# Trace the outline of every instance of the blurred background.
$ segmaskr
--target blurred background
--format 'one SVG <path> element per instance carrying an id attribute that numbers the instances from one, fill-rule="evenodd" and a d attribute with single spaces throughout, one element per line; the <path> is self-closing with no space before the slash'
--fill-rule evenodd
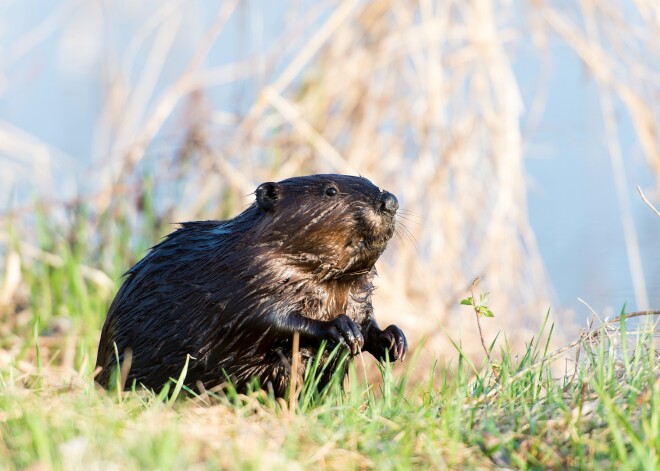
<path id="1" fill-rule="evenodd" d="M 360 174 L 396 194 L 403 209 L 399 233 L 380 262 L 376 308 L 381 324 L 396 323 L 417 343 L 424 339 L 432 351 L 445 352 L 448 334 L 474 355 L 481 349 L 472 311 L 458 305 L 478 275 L 496 319 L 483 320 L 486 337 L 519 346 L 536 332 L 548 310 L 560 337 L 573 338 L 592 312 L 578 297 L 602 317 L 660 306 L 660 220 L 636 192 L 638 185 L 652 204 L 660 207 L 660 4 L 655 0 L 501 1 L 479 0 L 271 1 L 112 0 L 2 0 L 0 10 L 0 348 L 12 355 L 26 350 L 27 338 L 67 338 L 61 362 L 92 364 L 101 324 L 123 273 L 179 221 L 231 217 L 249 205 L 258 183 L 319 172 Z"/>

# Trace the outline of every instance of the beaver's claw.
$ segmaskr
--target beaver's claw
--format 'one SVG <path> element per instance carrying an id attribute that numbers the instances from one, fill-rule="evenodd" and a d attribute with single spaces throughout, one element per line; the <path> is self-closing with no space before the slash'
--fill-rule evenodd
<path id="1" fill-rule="evenodd" d="M 386 359 L 386 352 L 390 361 L 395 361 L 399 359 L 404 362 L 407 353 L 408 347 L 406 338 L 403 332 L 395 325 L 391 325 L 379 333 L 382 350 L 381 359 Z"/>
<path id="2" fill-rule="evenodd" d="M 329 323 L 328 330 L 328 339 L 338 343 L 344 344 L 350 351 L 352 355 L 357 355 L 361 350 L 364 344 L 364 339 L 358 325 L 345 314 L 341 314 Z"/>

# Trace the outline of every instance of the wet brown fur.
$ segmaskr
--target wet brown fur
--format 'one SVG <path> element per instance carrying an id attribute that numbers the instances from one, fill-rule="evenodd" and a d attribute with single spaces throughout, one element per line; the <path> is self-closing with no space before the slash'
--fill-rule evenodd
<path id="1" fill-rule="evenodd" d="M 291 340 L 294 330 L 301 333 L 302 375 L 309 360 L 315 356 L 322 341 L 346 343 L 354 355 L 362 349 L 382 359 L 387 355 L 392 359 L 405 356 L 407 346 L 402 332 L 395 325 L 381 331 L 374 318 L 371 301 L 375 263 L 393 234 L 396 198 L 363 178 L 338 175 L 312 175 L 262 185 L 256 190 L 256 202 L 232 220 L 183 223 L 179 229 L 168 236 L 129 271 L 108 312 L 99 345 L 97 363 L 102 369 L 96 381 L 106 389 L 117 363 L 116 346 L 120 364 L 128 348 L 132 351 L 132 361 L 126 384 L 129 389 L 134 383 L 158 390 L 172 378 L 178 378 L 188 354 L 192 357 L 184 382 L 193 388 L 200 380 L 207 389 L 231 379 L 239 391 L 244 391 L 254 378 L 279 397 L 284 395 L 290 379 Z M 321 383 L 322 388 L 332 373 L 332 366 Z"/>

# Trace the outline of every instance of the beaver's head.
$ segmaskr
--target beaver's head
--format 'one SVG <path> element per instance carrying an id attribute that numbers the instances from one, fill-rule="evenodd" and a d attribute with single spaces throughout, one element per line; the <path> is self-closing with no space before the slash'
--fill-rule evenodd
<path id="1" fill-rule="evenodd" d="M 259 232 L 274 245 L 275 250 L 295 264 L 318 275 L 323 279 L 343 278 L 368 272 L 385 249 L 395 230 L 395 215 L 398 208 L 398 201 L 394 195 L 377 187 L 365 178 L 349 176 L 328 174 L 291 178 L 277 183 L 271 182 L 260 185 L 256 191 L 256 204 L 263 217 Z"/>

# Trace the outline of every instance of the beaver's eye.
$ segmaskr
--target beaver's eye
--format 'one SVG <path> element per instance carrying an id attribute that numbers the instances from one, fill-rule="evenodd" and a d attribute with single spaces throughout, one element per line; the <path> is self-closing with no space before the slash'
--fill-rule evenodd
<path id="1" fill-rule="evenodd" d="M 328 187 L 325 192 L 326 195 L 330 197 L 336 196 L 338 192 L 337 188 L 333 187 Z"/>

